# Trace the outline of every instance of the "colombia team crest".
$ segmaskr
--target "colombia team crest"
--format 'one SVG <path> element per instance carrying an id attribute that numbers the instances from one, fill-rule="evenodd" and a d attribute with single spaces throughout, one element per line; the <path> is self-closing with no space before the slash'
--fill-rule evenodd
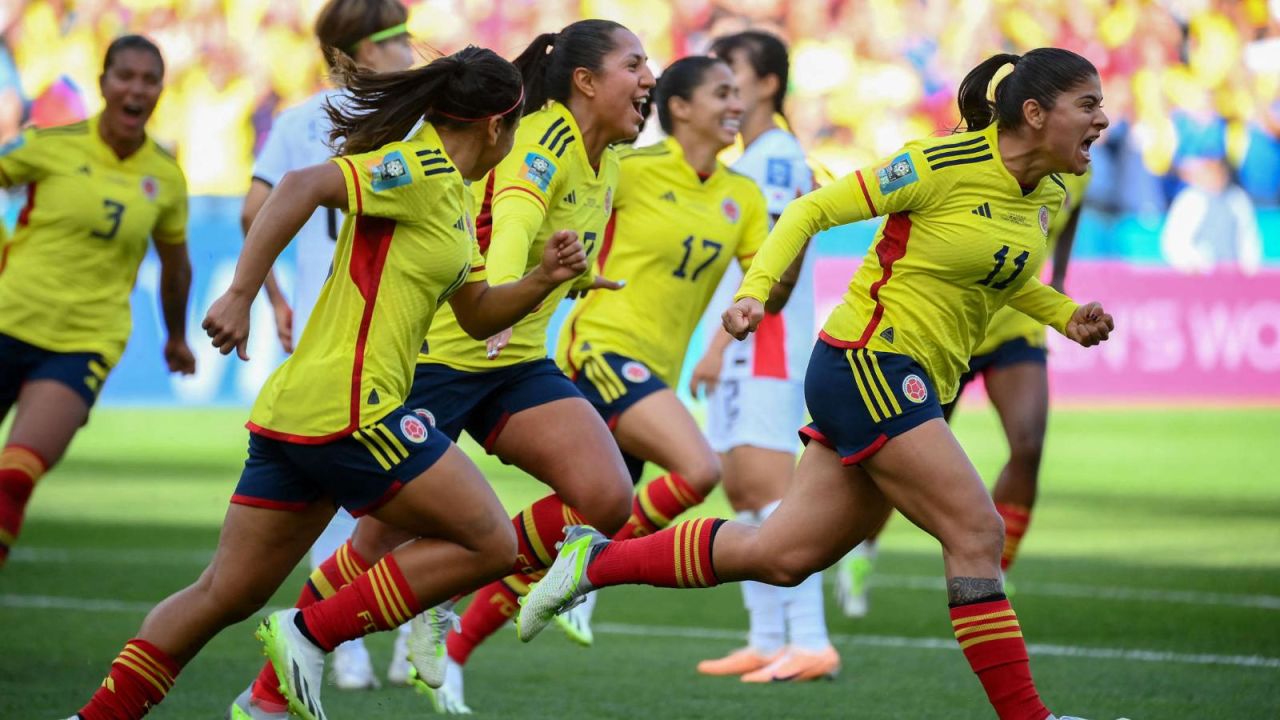
<path id="1" fill-rule="evenodd" d="M 924 402 L 928 397 L 928 388 L 922 378 L 915 374 L 911 374 L 904 378 L 902 385 L 902 390 L 905 397 L 914 403 L 919 404 Z"/>
<path id="2" fill-rule="evenodd" d="M 413 409 L 414 414 L 421 418 L 432 428 L 436 427 L 436 420 L 433 414 L 429 410 L 422 408 Z"/>
<path id="3" fill-rule="evenodd" d="M 738 221 L 740 214 L 740 210 L 738 204 L 731 198 L 726 198 L 722 204 L 722 211 L 727 220 L 731 223 L 735 223 Z"/>
<path id="4" fill-rule="evenodd" d="M 642 363 L 635 361 L 629 361 L 622 366 L 622 373 L 624 378 L 630 382 L 635 383 L 643 383 L 650 379 L 651 375 L 651 371 Z"/>
<path id="5" fill-rule="evenodd" d="M 402 417 L 400 421 L 400 427 L 401 433 L 405 438 L 414 443 L 420 444 L 426 440 L 429 432 L 426 424 L 417 414 L 410 414 Z"/>
<path id="6" fill-rule="evenodd" d="M 1050 221 L 1050 215 L 1047 206 L 1042 205 L 1039 210 L 1038 216 L 1040 228 L 1043 234 L 1047 237 L 1049 233 Z"/>
<path id="7" fill-rule="evenodd" d="M 144 176 L 141 181 L 141 190 L 148 201 L 154 202 L 158 196 L 159 188 L 157 180 L 151 176 Z"/>

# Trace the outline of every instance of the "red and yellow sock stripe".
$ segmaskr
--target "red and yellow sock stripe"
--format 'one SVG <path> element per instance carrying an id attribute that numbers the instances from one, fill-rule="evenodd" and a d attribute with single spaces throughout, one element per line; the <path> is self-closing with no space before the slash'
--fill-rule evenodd
<path id="1" fill-rule="evenodd" d="M 127 643 L 121 652 L 113 662 L 113 668 L 121 669 L 150 686 L 146 693 L 153 698 L 153 703 L 162 699 L 173 686 L 177 669 L 164 653 L 146 641 L 135 639 Z M 115 693 L 116 680 L 109 674 L 102 686 Z"/>
<path id="2" fill-rule="evenodd" d="M 383 628 L 387 629 L 399 626 L 407 622 L 418 613 L 417 603 L 393 557 L 388 555 L 372 567 L 367 574 L 375 603 L 383 621 Z"/>
<path id="3" fill-rule="evenodd" d="M 718 584 L 711 562 L 711 545 L 714 534 L 723 521 L 715 518 L 703 518 L 677 524 L 673 529 L 675 534 L 674 547 L 674 568 L 677 587 L 688 588 L 710 587 Z"/>

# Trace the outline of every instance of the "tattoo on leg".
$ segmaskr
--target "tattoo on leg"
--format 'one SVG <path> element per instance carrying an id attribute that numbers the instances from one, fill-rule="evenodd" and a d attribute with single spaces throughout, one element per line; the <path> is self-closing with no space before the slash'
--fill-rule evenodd
<path id="1" fill-rule="evenodd" d="M 970 604 L 1003 594 L 1002 581 L 998 578 L 953 577 L 948 583 L 948 597 L 950 605 L 955 606 Z"/>

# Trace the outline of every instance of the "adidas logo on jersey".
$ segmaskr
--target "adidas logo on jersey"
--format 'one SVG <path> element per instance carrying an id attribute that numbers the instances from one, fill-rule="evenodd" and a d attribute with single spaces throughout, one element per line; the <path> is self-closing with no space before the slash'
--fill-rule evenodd
<path id="1" fill-rule="evenodd" d="M 989 203 L 985 202 L 970 212 L 973 214 L 988 218 L 992 218 L 992 215 Z"/>
<path id="2" fill-rule="evenodd" d="M 464 218 L 460 216 L 453 226 L 456 230 L 466 231 L 466 225 L 464 221 Z"/>
<path id="3" fill-rule="evenodd" d="M 372 389 L 368 396 L 367 400 L 367 404 L 374 405 L 380 403 L 380 399 L 376 389 Z"/>
<path id="4" fill-rule="evenodd" d="M 888 327 L 879 334 L 882 339 L 889 343 L 893 343 L 895 336 L 894 330 L 892 327 Z"/>
<path id="5" fill-rule="evenodd" d="M 668 191 L 663 194 L 659 197 L 662 199 L 669 202 L 676 203 L 677 201 L 676 197 L 673 191 Z"/>
<path id="6" fill-rule="evenodd" d="M 576 204 L 576 191 L 570 191 L 563 199 L 564 203 L 572 205 Z"/>

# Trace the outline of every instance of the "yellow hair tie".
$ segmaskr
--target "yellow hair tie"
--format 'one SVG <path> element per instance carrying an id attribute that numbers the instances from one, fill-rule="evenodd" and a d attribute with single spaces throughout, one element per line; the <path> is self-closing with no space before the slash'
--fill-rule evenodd
<path id="1" fill-rule="evenodd" d="M 1003 80 L 1014 71 L 1015 65 L 1013 62 L 1008 62 L 997 69 L 988 85 L 986 95 L 987 100 L 991 102 L 995 102 L 995 91 L 1001 81 Z"/>

